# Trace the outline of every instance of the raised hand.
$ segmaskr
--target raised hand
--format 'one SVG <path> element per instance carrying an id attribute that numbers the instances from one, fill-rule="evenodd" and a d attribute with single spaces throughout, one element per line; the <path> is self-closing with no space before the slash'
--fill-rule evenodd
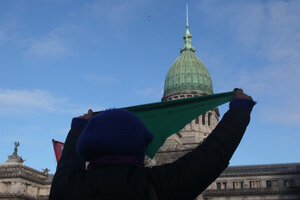
<path id="1" fill-rule="evenodd" d="M 84 116 L 79 116 L 79 118 L 83 118 L 88 120 L 93 116 L 93 112 L 92 109 L 89 109 L 87 114 L 82 115 Z"/>

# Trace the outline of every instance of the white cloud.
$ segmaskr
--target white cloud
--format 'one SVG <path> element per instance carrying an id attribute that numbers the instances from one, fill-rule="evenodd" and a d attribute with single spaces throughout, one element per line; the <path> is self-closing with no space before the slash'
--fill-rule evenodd
<path id="1" fill-rule="evenodd" d="M 288 110 L 285 111 L 273 109 L 274 110 L 270 110 L 267 112 L 262 112 L 260 115 L 260 117 L 268 121 L 277 122 L 275 123 L 282 124 L 297 126 L 300 126 L 300 111 L 296 112 L 295 111 L 291 112 Z"/>
<path id="2" fill-rule="evenodd" d="M 27 22 L 25 18 L 22 18 L 22 12 L 9 12 L 9 10 L 4 14 L 0 20 L 0 45 L 3 43 L 13 42 L 16 50 L 21 50 L 21 54 L 31 59 L 48 58 L 53 59 L 75 54 L 82 49 L 89 51 L 91 46 L 98 48 L 101 41 L 106 39 L 101 36 L 103 31 L 109 30 L 111 35 L 115 30 L 119 38 L 124 37 L 123 31 L 127 28 L 128 23 L 136 19 L 136 14 L 140 12 L 142 7 L 143 9 L 149 0 L 111 1 L 107 0 L 103 1 L 83 2 L 79 8 L 68 9 L 70 12 L 66 14 L 64 20 L 55 24 L 54 29 L 48 26 L 44 26 L 46 32 L 44 33 L 33 34 L 28 30 L 33 30 L 37 28 L 31 23 Z"/>
<path id="3" fill-rule="evenodd" d="M 92 109 L 94 111 L 100 111 L 105 109 L 105 107 L 100 105 L 92 104 L 88 104 L 84 105 L 74 104 L 70 103 L 69 98 L 64 98 L 58 97 L 48 91 L 36 89 L 32 90 L 18 90 L 4 89 L 0 89 L 0 115 L 9 115 L 22 114 L 26 116 L 28 114 L 39 113 L 44 112 L 60 114 L 67 114 L 73 116 L 79 116 L 87 113 L 88 109 Z"/>
<path id="4" fill-rule="evenodd" d="M 69 99 L 65 98 L 61 98 L 56 96 L 48 91 L 36 89 L 32 90 L 18 90 L 4 89 L 0 89 L 0 114 L 4 114 L 6 115 L 13 114 L 11 115 L 20 114 L 30 114 L 39 112 L 54 112 L 60 114 L 70 114 L 73 116 L 78 116 L 87 113 L 88 109 L 93 109 L 93 111 L 98 111 L 103 110 L 106 108 L 103 106 L 91 104 L 89 105 L 78 105 L 70 103 Z"/>
<path id="5" fill-rule="evenodd" d="M 161 83 L 161 84 L 150 88 L 146 88 L 138 90 L 137 93 L 138 97 L 146 98 L 146 99 L 154 101 L 160 101 L 161 97 L 162 99 L 163 93 L 163 83 Z"/>
<path id="6" fill-rule="evenodd" d="M 158 91 L 152 88 L 147 88 L 145 89 L 139 90 L 138 93 L 139 94 L 145 97 L 153 97 L 151 96 L 156 95 L 160 92 L 156 92 Z"/>
<path id="7" fill-rule="evenodd" d="M 46 34 L 32 37 L 28 35 L 28 30 L 37 29 L 37 27 L 30 27 L 30 23 L 28 23 L 25 19 L 21 17 L 21 12 L 15 11 L 20 9 L 24 10 L 23 6 L 20 7 L 16 4 L 12 3 L 12 7 L 16 6 L 17 8 L 12 8 L 5 11 L 0 17 L 0 44 L 10 43 L 10 46 L 14 45 L 18 49 L 26 49 L 22 52 L 25 56 L 36 57 L 55 57 L 67 55 L 71 53 L 70 49 L 67 44 L 66 40 L 69 37 L 62 37 L 63 30 L 67 30 L 62 26 L 64 28 L 55 28 L 51 30 Z"/>
<path id="8" fill-rule="evenodd" d="M 259 47 L 264 48 L 259 52 L 265 55 L 270 54 L 273 59 L 278 58 L 273 56 L 280 56 L 280 59 L 287 55 L 295 57 L 296 53 L 289 50 L 295 48 L 299 50 L 299 43 L 293 43 L 300 40 L 300 35 L 294 33 L 298 33 L 300 29 L 300 25 L 299 20 L 300 16 L 299 12 L 300 6 L 300 1 L 269 1 L 265 2 L 261 1 L 238 1 L 234 3 L 227 3 L 211 0 L 209 1 L 202 1 L 197 7 L 201 14 L 204 14 L 203 19 L 209 19 L 208 24 L 212 27 L 222 27 L 225 31 L 229 31 L 236 41 L 242 42 L 246 48 L 255 48 Z M 270 51 L 265 51 L 266 47 Z"/>
<path id="9" fill-rule="evenodd" d="M 0 107 L 2 108 L 0 112 L 3 114 L 4 113 L 8 114 L 11 113 L 30 113 L 34 111 L 41 111 L 52 112 L 57 110 L 58 106 L 59 106 L 67 101 L 67 100 L 68 99 L 55 97 L 54 95 L 46 91 L 42 90 L 34 89 L 36 90 L 13 90 L 8 89 L 4 90 L 0 90 Z"/>
<path id="10" fill-rule="evenodd" d="M 48 57 L 58 57 L 67 55 L 71 54 L 71 51 L 64 40 L 58 36 L 50 34 L 50 35 L 45 36 L 40 39 L 36 39 L 32 41 L 30 46 L 28 48 L 24 53 L 24 55 L 29 56 Z"/>
<path id="11" fill-rule="evenodd" d="M 217 78 L 213 80 L 215 86 L 223 91 L 237 87 L 243 87 L 247 92 L 255 97 L 259 102 L 261 120 L 265 120 L 286 125 L 300 125 L 300 107 L 299 103 L 300 95 L 300 70 L 299 66 L 300 60 L 300 11 L 300 1 L 240 1 L 233 3 L 220 3 L 220 1 L 203 1 L 197 6 L 204 18 L 210 19 L 208 26 L 218 27 L 222 27 L 224 32 L 232 36 L 233 40 L 239 47 L 253 55 L 258 59 L 265 60 L 258 66 L 254 66 L 246 62 L 240 66 L 233 66 L 236 64 L 218 54 L 222 64 L 216 62 L 218 66 Z M 234 54 L 231 58 L 238 60 Z M 213 56 L 208 56 L 213 59 L 217 58 Z"/>
<path id="12" fill-rule="evenodd" d="M 3 16 L 0 17 L 0 45 L 8 42 L 17 43 L 18 38 L 17 34 L 23 26 L 23 24 L 19 23 L 15 18 L 1 15 Z"/>

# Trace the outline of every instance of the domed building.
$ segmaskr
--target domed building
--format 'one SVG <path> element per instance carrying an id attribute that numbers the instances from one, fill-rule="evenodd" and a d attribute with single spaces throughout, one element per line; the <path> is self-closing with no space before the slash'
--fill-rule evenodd
<path id="1" fill-rule="evenodd" d="M 202 200 L 221 200 L 225 199 L 230 200 L 244 199 L 253 200 L 261 199 L 278 200 L 285 199 L 296 200 L 300 199 L 300 163 L 285 163 L 285 164 L 230 166 L 195 199 Z M 184 46 L 180 50 L 180 55 L 171 66 L 165 80 L 164 93 L 161 101 L 167 101 L 204 95 L 213 94 L 213 89 L 212 80 L 208 71 L 204 64 L 195 54 L 196 49 L 192 45 L 192 36 L 189 31 L 188 18 L 187 19 L 186 32 L 184 36 Z M 15 147 L 14 152 L 5 163 L 0 163 L 0 199 L 26 200 L 49 199 L 48 197 L 53 176 L 47 168 L 41 171 L 33 169 L 24 165 L 21 157 L 17 154 L 19 143 L 15 143 Z M 148 166 L 159 165 L 172 162 L 193 149 L 201 143 L 211 132 L 216 127 L 220 115 L 217 107 L 198 117 L 185 126 L 183 129 L 169 137 L 164 144 L 158 151 L 153 160 L 148 159 L 145 164 Z"/>
<path id="2" fill-rule="evenodd" d="M 243 199 L 247 199 L 251 200 L 258 199 L 268 199 L 273 200 L 288 199 L 295 200 L 300 198 L 300 163 L 286 163 L 282 164 L 270 164 L 256 165 L 230 166 L 223 171 L 221 175 L 202 192 L 196 199 L 199 200 L 221 200 L 226 199 L 230 200 Z M 204 95 L 213 94 L 213 88 L 211 76 L 203 62 L 199 59 L 195 53 L 196 49 L 192 45 L 192 36 L 189 30 L 188 17 L 187 18 L 186 32 L 184 36 L 184 46 L 180 50 L 180 55 L 172 64 L 166 76 L 162 101 L 167 101 Z M 192 150 L 202 142 L 212 131 L 216 126 L 219 120 L 219 112 L 217 107 L 198 117 L 185 126 L 183 129 L 169 137 L 164 144 L 158 151 L 153 160 L 147 159 L 146 165 L 151 166 L 156 165 L 160 165 L 172 162 Z"/>
<path id="3" fill-rule="evenodd" d="M 186 33 L 183 38 L 184 38 L 184 47 L 180 49 L 180 55 L 174 62 L 169 70 L 165 80 L 164 90 L 164 94 L 162 100 L 162 101 L 175 99 L 178 98 L 178 95 L 190 95 L 194 96 L 196 95 L 213 94 L 213 88 L 211 78 L 209 73 L 206 67 L 202 61 L 197 57 L 195 53 L 196 49 L 191 45 L 192 37 L 189 31 L 189 26 L 187 25 Z"/>
<path id="4" fill-rule="evenodd" d="M 188 17 L 187 15 L 186 33 L 183 37 L 184 41 L 184 46 L 180 50 L 180 55 L 171 66 L 165 79 L 164 92 L 162 99 L 162 101 L 166 101 L 205 95 L 209 94 L 213 94 L 213 87 L 211 77 L 205 65 L 195 53 L 196 49 L 192 45 L 192 36 L 189 30 Z M 199 116 L 188 124 L 180 131 L 174 134 L 168 138 L 163 146 L 159 150 L 151 164 L 159 165 L 171 162 L 175 160 L 196 147 L 210 134 L 217 124 L 220 116 L 218 108 L 215 108 L 200 116 Z"/>

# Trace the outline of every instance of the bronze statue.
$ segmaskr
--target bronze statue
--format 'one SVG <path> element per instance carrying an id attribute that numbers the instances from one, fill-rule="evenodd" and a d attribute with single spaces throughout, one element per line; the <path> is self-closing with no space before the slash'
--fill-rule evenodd
<path id="1" fill-rule="evenodd" d="M 21 144 L 17 141 L 16 140 L 15 145 L 13 155 L 17 156 L 18 154 L 17 155 L 18 150 L 18 146 Z"/>

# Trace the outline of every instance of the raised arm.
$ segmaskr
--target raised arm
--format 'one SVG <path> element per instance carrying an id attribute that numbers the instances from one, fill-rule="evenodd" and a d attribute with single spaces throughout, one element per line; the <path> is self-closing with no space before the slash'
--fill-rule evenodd
<path id="1" fill-rule="evenodd" d="M 159 199 L 194 199 L 209 185 L 217 178 L 228 165 L 231 158 L 242 138 L 250 119 L 250 113 L 255 103 L 250 96 L 244 94 L 242 90 L 239 90 L 230 104 L 230 109 L 224 116 L 210 135 L 205 139 L 203 143 L 194 150 L 179 159 L 173 163 L 156 167 L 150 169 L 151 176 Z"/>
<path id="2" fill-rule="evenodd" d="M 74 186 L 73 191 L 81 191 L 75 188 L 81 185 L 75 180 L 81 180 L 81 178 L 85 173 L 85 163 L 79 157 L 76 151 L 76 147 L 77 141 L 89 119 L 92 117 L 92 110 L 90 109 L 87 114 L 79 117 L 73 118 L 71 125 L 71 129 L 69 132 L 64 145 L 61 158 L 57 166 L 56 172 L 53 179 L 51 187 L 50 195 L 49 199 L 59 199 L 62 193 L 67 194 L 68 192 L 68 188 L 72 189 L 71 184 L 72 186 L 74 182 Z"/>

